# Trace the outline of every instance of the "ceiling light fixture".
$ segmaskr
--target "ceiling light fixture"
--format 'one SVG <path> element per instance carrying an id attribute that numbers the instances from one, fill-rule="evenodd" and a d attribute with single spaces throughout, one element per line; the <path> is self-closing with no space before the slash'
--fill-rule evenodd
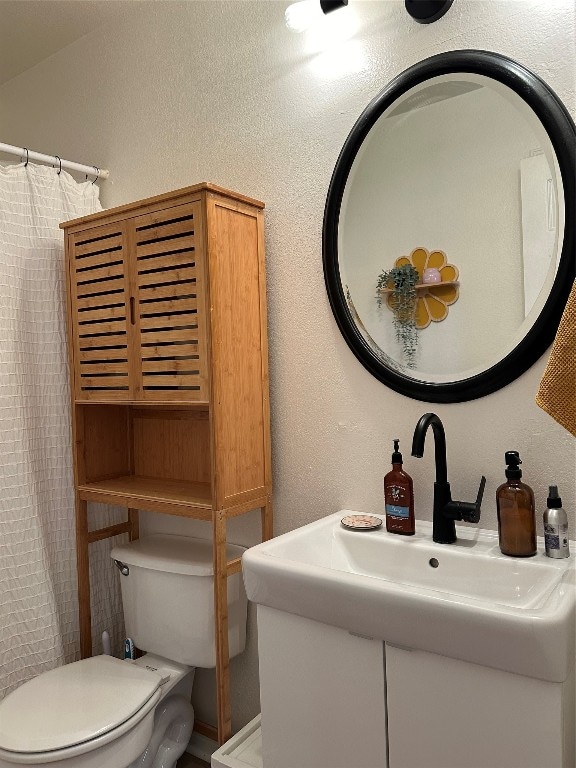
<path id="1" fill-rule="evenodd" d="M 405 7 L 410 16 L 419 23 L 426 24 L 433 23 L 442 17 L 449 9 L 452 4 L 453 0 L 405 0 Z"/>

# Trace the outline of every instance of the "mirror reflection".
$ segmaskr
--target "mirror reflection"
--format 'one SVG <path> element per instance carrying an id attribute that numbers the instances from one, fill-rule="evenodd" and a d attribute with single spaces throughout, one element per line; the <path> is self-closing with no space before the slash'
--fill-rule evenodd
<path id="1" fill-rule="evenodd" d="M 405 376 L 431 383 L 451 382 L 471 378 L 502 360 L 520 343 L 537 320 L 547 300 L 556 275 L 564 237 L 564 192 L 557 158 L 546 130 L 529 105 L 508 85 L 476 73 L 456 72 L 426 79 L 392 102 L 375 122 L 355 155 L 343 190 L 337 234 L 339 276 L 348 311 L 364 341 L 383 364 Z"/>

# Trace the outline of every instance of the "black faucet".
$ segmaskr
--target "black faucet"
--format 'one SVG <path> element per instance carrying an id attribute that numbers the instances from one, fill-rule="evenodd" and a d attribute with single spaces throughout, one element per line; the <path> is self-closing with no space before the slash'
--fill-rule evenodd
<path id="1" fill-rule="evenodd" d="M 424 456 L 424 444 L 428 427 L 432 426 L 435 442 L 435 453 L 436 479 L 434 485 L 433 524 L 433 542 L 450 544 L 456 541 L 455 520 L 478 523 L 480 518 L 481 510 L 481 505 L 486 479 L 482 476 L 476 503 L 452 501 L 450 486 L 447 477 L 446 439 L 443 425 L 439 417 L 433 413 L 426 413 L 419 420 L 414 431 L 412 447 L 412 456 L 420 458 Z"/>

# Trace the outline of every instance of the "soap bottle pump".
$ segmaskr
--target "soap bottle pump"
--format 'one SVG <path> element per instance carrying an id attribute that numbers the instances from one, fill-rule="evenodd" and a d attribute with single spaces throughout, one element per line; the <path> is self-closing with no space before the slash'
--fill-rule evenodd
<path id="1" fill-rule="evenodd" d="M 568 525 L 568 519 L 565 511 L 562 507 L 562 501 L 559 495 L 557 485 L 549 486 L 549 492 L 547 500 L 547 508 L 544 513 L 543 518 L 545 538 L 545 551 L 547 556 L 553 558 L 565 558 L 569 557 Z"/>
<path id="2" fill-rule="evenodd" d="M 387 473 L 384 478 L 384 488 L 386 519 L 386 528 L 388 532 L 406 535 L 414 535 L 415 527 L 413 485 L 411 477 L 403 470 L 402 465 L 403 460 L 402 455 L 399 451 L 399 439 L 394 439 L 394 451 L 392 455 L 392 470 Z"/>
<path id="3" fill-rule="evenodd" d="M 522 472 L 519 466 L 521 462 L 518 451 L 507 451 L 505 455 L 506 469 L 506 482 L 497 488 L 496 497 L 500 548 L 503 554 L 515 557 L 527 557 L 535 555 L 537 551 L 536 540 L 535 509 L 534 495 L 532 489 L 527 485 L 521 482 Z"/>

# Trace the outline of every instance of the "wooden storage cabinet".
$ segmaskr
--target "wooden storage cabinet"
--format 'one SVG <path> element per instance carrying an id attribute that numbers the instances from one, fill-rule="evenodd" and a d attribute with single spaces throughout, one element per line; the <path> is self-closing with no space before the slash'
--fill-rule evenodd
<path id="1" fill-rule="evenodd" d="M 240 571 L 240 560 L 226 562 L 226 520 L 260 507 L 263 540 L 272 536 L 271 479 L 263 225 L 263 203 L 205 183 L 64 223 L 68 281 L 68 314 L 77 515 L 78 573 L 82 656 L 91 654 L 89 544 L 122 533 L 138 538 L 138 509 L 198 518 L 212 523 L 214 553 L 218 718 L 217 729 L 200 723 L 199 730 L 223 743 L 231 734 L 226 585 L 227 576 Z M 126 507 L 127 522 L 88 532 L 88 505 L 90 501 Z"/>

